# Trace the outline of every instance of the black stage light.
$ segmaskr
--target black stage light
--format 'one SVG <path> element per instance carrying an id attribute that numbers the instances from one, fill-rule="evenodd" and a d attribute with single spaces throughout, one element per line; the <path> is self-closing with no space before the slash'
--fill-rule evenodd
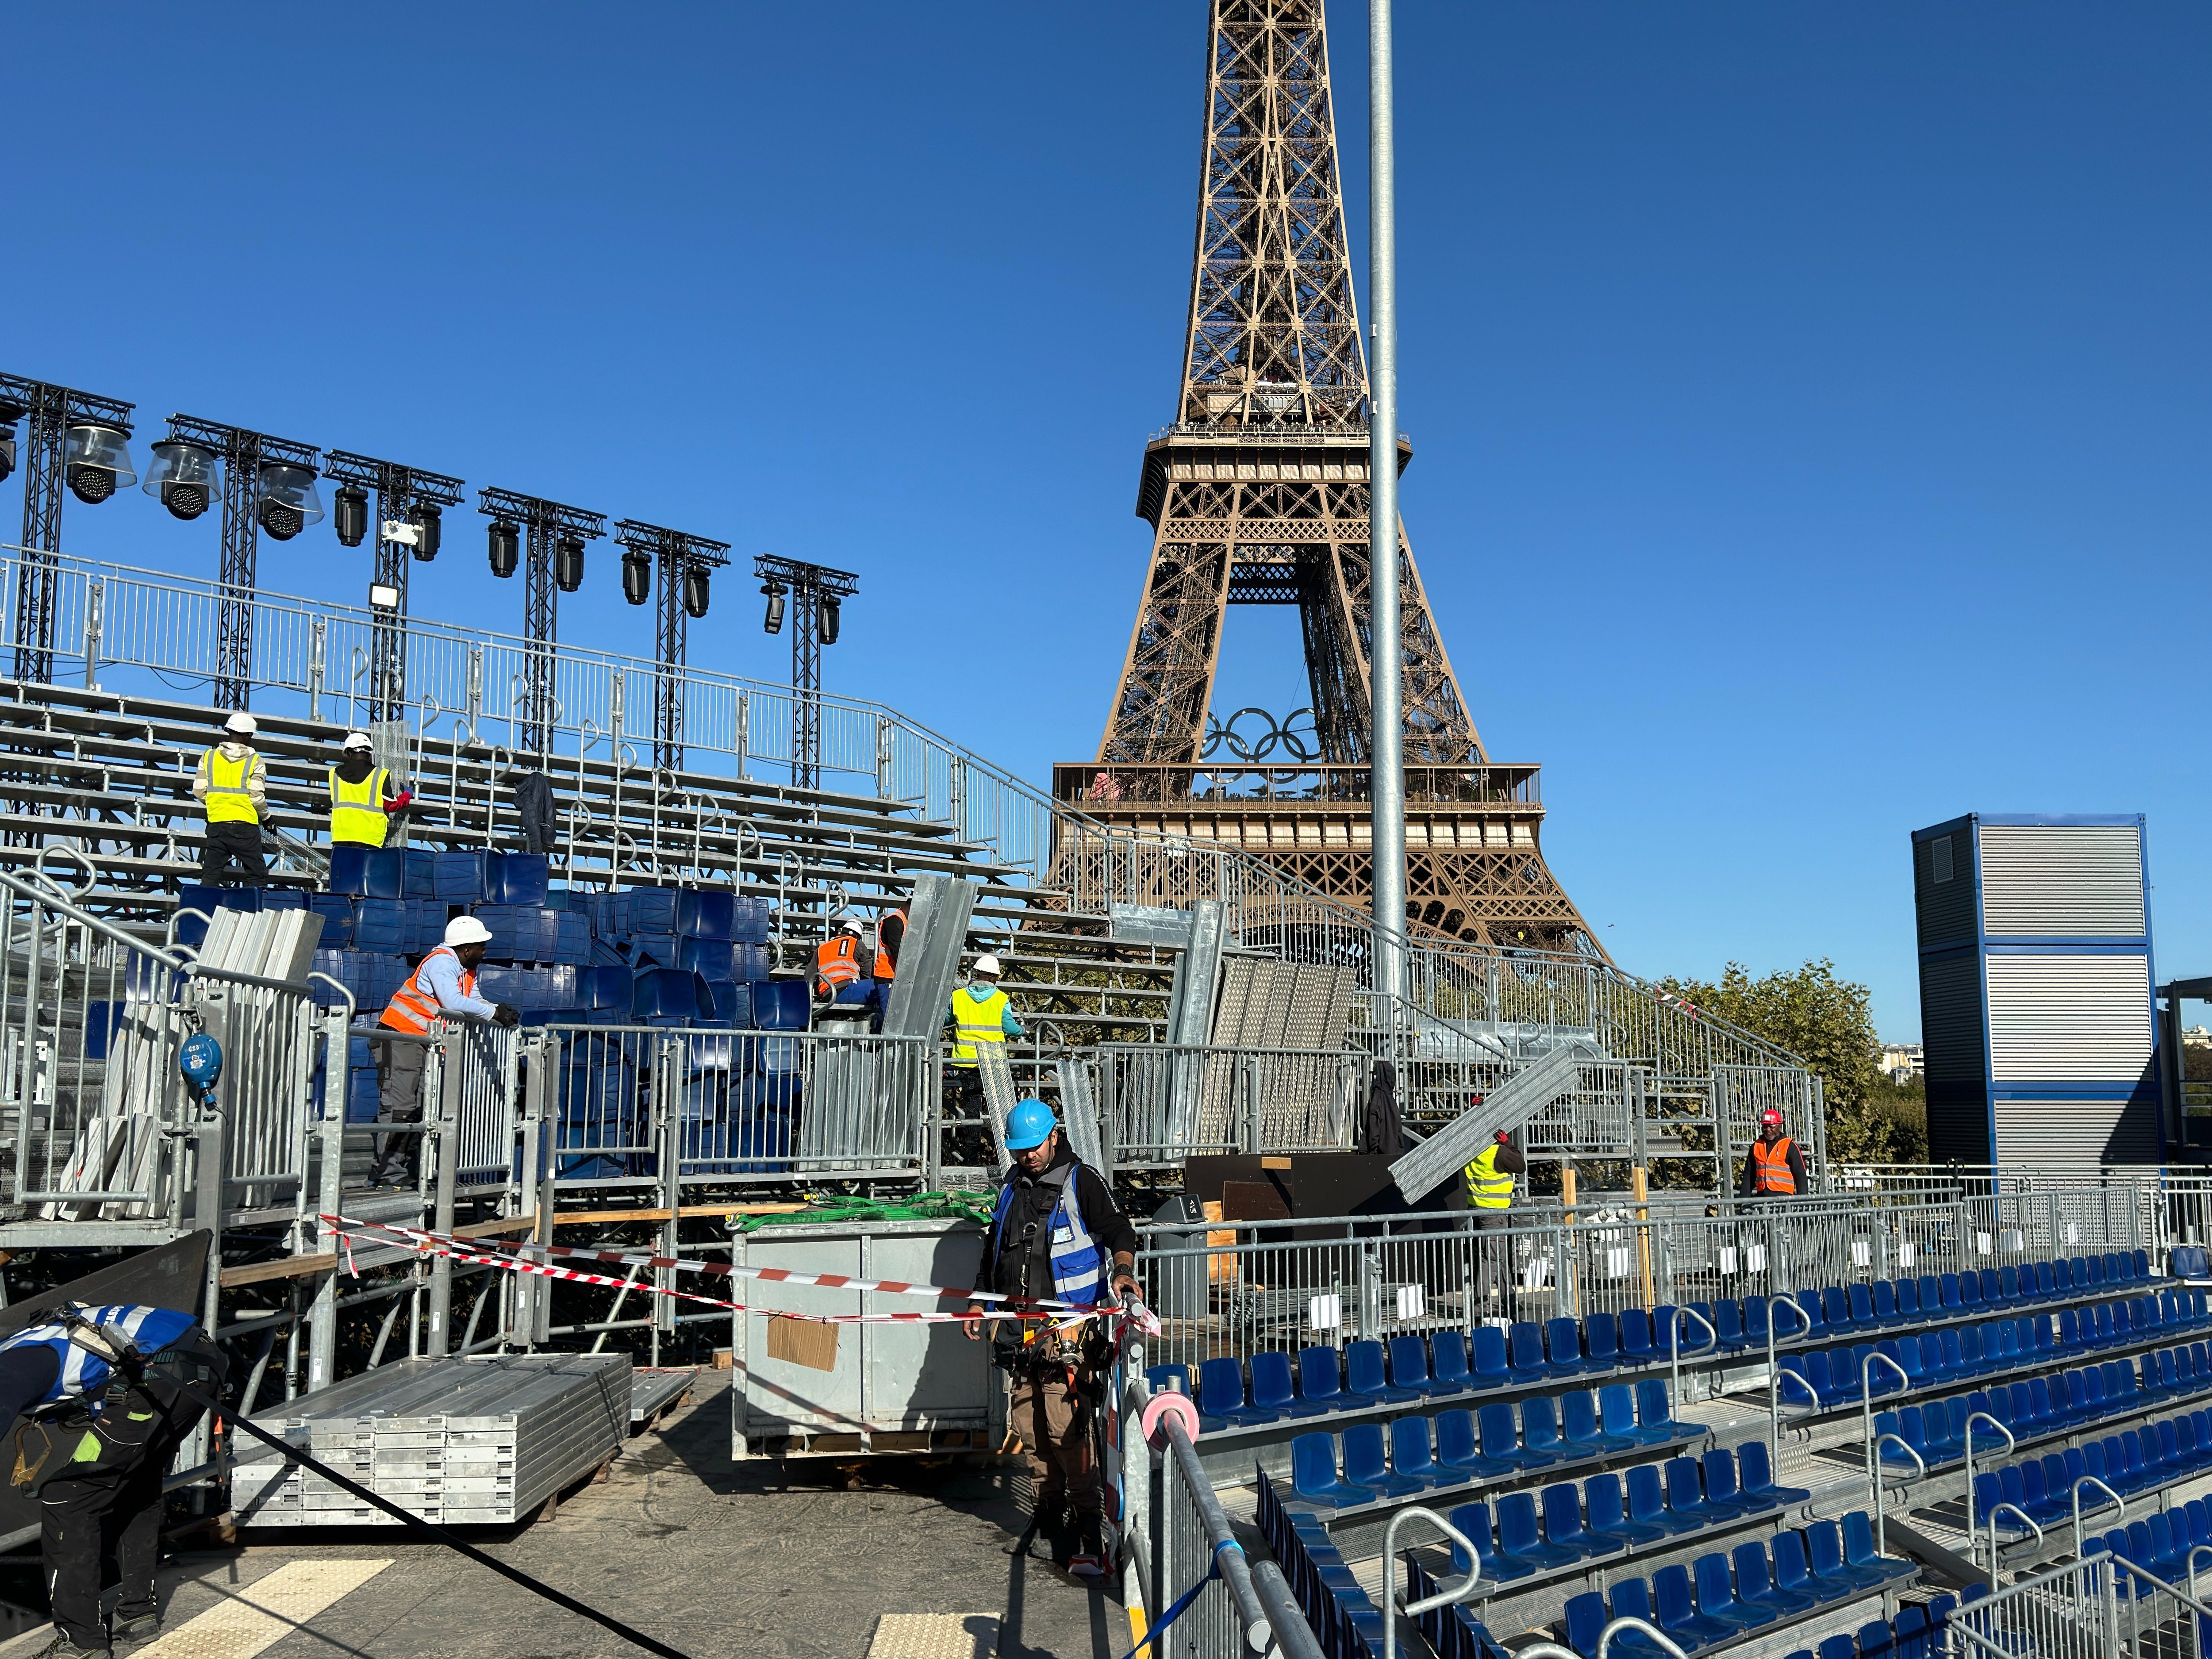
<path id="1" fill-rule="evenodd" d="M 709 595 L 709 571 L 705 566 L 695 564 L 688 567 L 684 574 L 683 596 L 685 611 L 692 619 L 702 618 L 708 613 Z"/>
<path id="2" fill-rule="evenodd" d="M 563 537 L 556 542 L 553 568 L 556 585 L 562 592 L 574 592 L 580 588 L 583 579 L 585 544 L 581 539 Z"/>
<path id="3" fill-rule="evenodd" d="M 179 440 L 167 440 L 152 445 L 153 461 L 142 488 L 144 492 L 155 496 L 173 517 L 185 521 L 198 517 L 206 510 L 217 482 L 219 461 L 216 453 L 204 446 Z"/>
<path id="4" fill-rule="evenodd" d="M 519 527 L 513 523 L 501 520 L 494 520 L 489 529 L 489 568 L 495 577 L 505 579 L 514 574 L 519 565 Z"/>
<path id="5" fill-rule="evenodd" d="M 441 515 L 438 506 L 428 503 L 417 505 L 414 520 L 418 538 L 413 550 L 413 556 L 418 561 L 427 562 L 434 559 L 440 548 L 441 538 Z"/>
<path id="6" fill-rule="evenodd" d="M 631 605 L 641 605 L 647 602 L 650 594 L 652 565 L 650 557 L 643 552 L 633 550 L 624 552 L 622 557 L 622 584 L 625 598 Z"/>
<path id="7" fill-rule="evenodd" d="M 783 621 L 785 610 L 785 591 L 780 585 L 766 584 L 761 591 L 768 596 L 768 604 L 763 624 L 765 632 L 770 635 L 780 634 Z"/>
<path id="8" fill-rule="evenodd" d="M 15 435 L 13 426 L 0 427 L 0 481 L 3 481 L 13 473 L 15 459 Z"/>
<path id="9" fill-rule="evenodd" d="M 836 643 L 839 635 L 840 601 L 836 595 L 824 595 L 821 601 L 820 637 L 822 644 L 830 645 Z"/>
<path id="10" fill-rule="evenodd" d="M 342 545 L 349 548 L 360 546 L 367 535 L 369 506 L 367 492 L 356 484 L 345 484 L 335 492 L 332 508 L 334 530 Z M 164 446 L 155 445 L 157 455 Z"/>
<path id="11" fill-rule="evenodd" d="M 264 461 L 259 465 L 258 521 L 273 540 L 290 540 L 308 525 L 320 521 L 324 515 L 314 486 L 315 473 L 309 468 L 289 463 Z"/>
<path id="12" fill-rule="evenodd" d="M 137 482 L 129 453 L 125 434 L 117 428 L 87 422 L 68 428 L 64 442 L 64 477 L 72 493 L 87 504 L 96 504 L 108 499 L 118 487 Z"/>

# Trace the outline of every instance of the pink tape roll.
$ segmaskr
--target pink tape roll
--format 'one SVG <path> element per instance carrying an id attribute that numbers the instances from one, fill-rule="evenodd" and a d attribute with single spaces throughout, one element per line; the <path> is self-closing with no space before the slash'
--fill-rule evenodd
<path id="1" fill-rule="evenodd" d="M 1140 1415 L 1140 1427 L 1149 1443 L 1163 1450 L 1167 1444 L 1164 1420 L 1171 1416 L 1181 1420 L 1188 1438 L 1194 1442 L 1200 1432 L 1200 1416 L 1194 1401 L 1186 1395 L 1171 1391 L 1153 1395 Z"/>

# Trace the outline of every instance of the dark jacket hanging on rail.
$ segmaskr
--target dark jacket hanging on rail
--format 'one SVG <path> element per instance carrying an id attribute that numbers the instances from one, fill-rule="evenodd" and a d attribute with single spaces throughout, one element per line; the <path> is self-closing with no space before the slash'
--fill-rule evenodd
<path id="1" fill-rule="evenodd" d="M 551 853 L 558 833 L 553 789 L 549 779 L 535 770 L 510 771 L 504 781 L 512 790 L 525 853 L 544 854 Z"/>

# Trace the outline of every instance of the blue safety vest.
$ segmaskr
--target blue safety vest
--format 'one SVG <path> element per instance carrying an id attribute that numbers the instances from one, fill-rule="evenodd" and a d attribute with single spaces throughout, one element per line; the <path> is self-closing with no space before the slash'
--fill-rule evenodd
<path id="1" fill-rule="evenodd" d="M 1060 1189 L 1052 1213 L 1053 1237 L 1048 1249 L 1054 1298 L 1086 1307 L 1105 1301 L 1108 1279 L 1106 1254 L 1086 1229 L 1076 1194 L 1074 1175 L 1082 1165 L 1073 1162 L 1047 1173 L 1044 1181 L 1060 1180 Z M 1004 1224 L 1016 1191 L 1016 1182 L 1011 1179 L 1001 1188 L 994 1212 L 988 1243 L 990 1261 L 996 1262 Z"/>
<path id="2" fill-rule="evenodd" d="M 104 1389 L 113 1370 L 107 1361 L 70 1340 L 68 1328 L 58 1322 L 33 1325 L 0 1340 L 0 1352 L 43 1345 L 55 1351 L 58 1363 L 58 1378 L 33 1407 L 51 1406 Z M 170 1346 L 194 1328 L 198 1322 L 189 1313 L 137 1304 L 112 1304 L 85 1309 L 84 1318 L 90 1323 L 111 1328 L 129 1340 L 140 1353 L 149 1355 Z"/>

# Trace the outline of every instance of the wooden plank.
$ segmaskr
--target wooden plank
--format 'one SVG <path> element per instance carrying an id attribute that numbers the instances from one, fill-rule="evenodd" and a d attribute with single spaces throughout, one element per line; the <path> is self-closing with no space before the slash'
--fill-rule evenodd
<path id="1" fill-rule="evenodd" d="M 283 1258 L 276 1261 L 222 1270 L 220 1279 L 222 1287 L 226 1288 L 307 1276 L 334 1270 L 341 1260 L 337 1254 Z"/>
<path id="2" fill-rule="evenodd" d="M 681 1218 L 799 1213 L 810 1206 L 800 1203 L 763 1203 L 684 1206 L 678 1213 Z M 555 1213 L 556 1227 L 590 1224 L 641 1221 L 667 1221 L 671 1212 L 665 1208 Z"/>

